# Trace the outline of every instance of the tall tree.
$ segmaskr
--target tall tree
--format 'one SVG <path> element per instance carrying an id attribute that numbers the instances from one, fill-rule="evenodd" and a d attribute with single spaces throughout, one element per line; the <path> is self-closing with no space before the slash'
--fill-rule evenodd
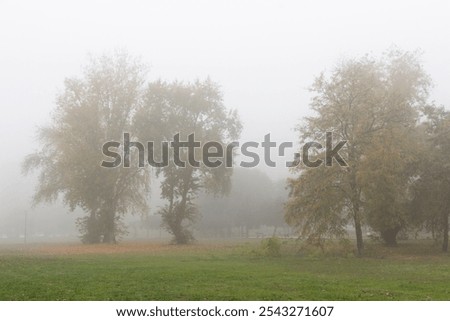
<path id="1" fill-rule="evenodd" d="M 448 252 L 448 243 L 450 207 L 450 112 L 441 107 L 431 106 L 423 108 L 425 119 L 422 125 L 424 130 L 421 163 L 413 185 L 414 195 L 414 199 L 411 210 L 418 216 L 418 221 L 423 224 L 426 229 L 432 232 L 434 237 L 442 241 L 442 251 Z"/>
<path id="2" fill-rule="evenodd" d="M 107 168 L 101 166 L 103 158 L 102 152 L 103 144 L 109 141 L 121 141 L 123 132 L 129 131 L 132 117 L 142 102 L 142 91 L 145 81 L 145 66 L 125 53 L 117 53 L 112 56 L 103 56 L 92 60 L 85 70 L 82 78 L 67 78 L 64 83 L 64 91 L 57 97 L 56 108 L 53 114 L 51 125 L 40 129 L 38 133 L 42 148 L 27 157 L 23 165 L 24 171 L 39 170 L 39 180 L 34 199 L 36 203 L 44 201 L 53 201 L 62 195 L 64 203 L 74 210 L 78 206 L 88 214 L 77 222 L 83 242 L 92 243 L 103 242 L 114 243 L 121 230 L 120 218 L 128 211 L 145 211 L 147 207 L 149 172 L 136 166 Z"/>
<path id="3" fill-rule="evenodd" d="M 419 110 L 426 106 L 430 84 L 430 80 L 420 63 L 418 54 L 395 50 L 388 53 L 384 68 L 385 79 L 384 100 L 387 119 L 379 130 L 373 133 L 370 147 L 365 154 L 361 163 L 360 181 L 363 188 L 364 206 L 366 213 L 367 222 L 372 229 L 379 233 L 385 244 L 389 246 L 395 246 L 398 232 L 407 228 L 411 220 L 410 204 L 412 199 L 411 185 L 415 178 L 420 157 L 420 130 L 416 127 L 419 120 Z"/>
<path id="4" fill-rule="evenodd" d="M 329 181 L 320 183 L 322 187 L 307 192 L 319 201 L 328 202 L 326 195 L 330 193 L 344 206 L 330 209 L 329 215 L 336 215 L 341 218 L 344 213 L 354 224 L 358 254 L 363 254 L 363 240 L 362 227 L 366 220 L 368 206 L 364 192 L 366 184 L 362 177 L 365 170 L 371 170 L 364 167 L 365 159 L 373 147 L 374 139 L 386 133 L 388 128 L 412 127 L 416 119 L 416 108 L 422 106 L 427 96 L 429 81 L 419 62 L 416 54 L 392 50 L 378 60 L 365 56 L 361 58 L 344 61 L 335 68 L 328 78 L 323 74 L 318 77 L 312 87 L 313 97 L 311 106 L 316 115 L 305 119 L 305 123 L 299 127 L 302 142 L 315 141 L 322 142 L 326 132 L 332 132 L 334 142 L 341 141 L 346 142 L 340 153 L 346 161 L 348 166 L 339 170 L 333 169 L 337 164 L 321 170 L 330 172 L 321 177 Z M 303 179 L 302 175 L 289 183 L 294 190 L 292 197 L 296 197 L 295 187 L 298 191 Z M 306 201 L 297 203 L 297 206 L 311 207 L 312 212 L 317 205 Z M 299 217 L 304 213 L 311 213 L 306 209 L 298 212 Z M 330 192 L 330 189 L 339 189 L 340 193 Z M 299 166 L 293 171 L 304 171 Z M 293 212 L 289 212 L 291 222 Z M 339 220 L 331 220 L 330 222 L 342 222 Z"/>
<path id="5" fill-rule="evenodd" d="M 200 191 L 222 194 L 228 192 L 232 169 L 225 166 L 225 162 L 220 166 L 216 167 L 204 163 L 203 145 L 209 142 L 219 145 L 226 152 L 225 145 L 238 138 L 241 128 L 236 112 L 229 110 L 224 106 L 218 86 L 209 80 L 203 81 L 197 81 L 193 83 L 182 83 L 178 82 L 170 83 L 158 82 L 151 84 L 148 88 L 144 105 L 136 115 L 135 128 L 139 138 L 143 140 L 154 136 L 153 160 L 164 161 L 164 142 L 173 142 L 176 136 L 179 141 L 187 141 L 191 135 L 200 146 L 192 152 L 185 148 L 176 149 L 167 147 L 167 165 L 160 166 L 155 163 L 157 175 L 162 176 L 161 191 L 161 197 L 167 201 L 167 205 L 160 210 L 164 227 L 174 236 L 174 242 L 178 244 L 184 244 L 193 240 L 192 225 L 199 216 L 198 209 L 194 201 Z M 189 162 L 190 157 L 199 162 L 198 166 L 193 166 L 193 162 Z M 215 146 L 210 151 L 217 150 Z"/>

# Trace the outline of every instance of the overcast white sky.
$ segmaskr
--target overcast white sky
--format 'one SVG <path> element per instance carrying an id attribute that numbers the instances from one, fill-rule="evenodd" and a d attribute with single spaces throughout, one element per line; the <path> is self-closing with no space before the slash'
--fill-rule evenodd
<path id="1" fill-rule="evenodd" d="M 450 1 L 204 1 L 10 1 L 0 0 L 0 146 L 1 150 L 0 169 L 0 197 L 16 183 L 23 180 L 18 169 L 23 156 L 33 151 L 33 139 L 36 127 L 48 122 L 57 91 L 61 90 L 64 78 L 79 74 L 88 53 L 99 54 L 121 48 L 141 57 L 150 65 L 150 78 L 191 80 L 208 76 L 222 85 L 226 106 L 238 109 L 244 124 L 242 140 L 261 141 L 266 133 L 272 133 L 272 137 L 279 141 L 297 141 L 293 128 L 308 111 L 309 94 L 307 88 L 320 71 L 332 68 L 334 63 L 343 57 L 369 53 L 378 54 L 393 45 L 406 50 L 422 49 L 424 65 L 436 84 L 432 97 L 437 101 L 450 107 L 450 63 Z"/>

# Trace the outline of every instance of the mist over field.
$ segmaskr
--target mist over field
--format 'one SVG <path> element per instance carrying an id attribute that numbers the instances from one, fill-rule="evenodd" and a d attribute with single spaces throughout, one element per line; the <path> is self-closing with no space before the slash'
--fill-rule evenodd
<path id="1" fill-rule="evenodd" d="M 442 318 L 448 310 L 450 269 L 449 243 L 450 225 L 450 1 L 330 1 L 131 0 L 27 1 L 1 0 L 0 11 L 0 317 L 53 320 L 137 316 L 157 317 L 186 310 L 189 316 L 324 316 L 349 319 L 414 318 Z M 334 301 L 414 301 L 408 305 L 368 304 L 340 304 Z M 77 301 L 64 304 L 45 305 L 42 301 Z"/>
<path id="2" fill-rule="evenodd" d="M 343 61 L 368 54 L 377 58 L 392 47 L 407 52 L 421 51 L 419 61 L 432 81 L 429 97 L 439 105 L 450 106 L 450 98 L 447 87 L 450 82 L 450 45 L 449 4 L 445 1 L 378 2 L 364 3 L 357 1 L 321 1 L 309 2 L 287 1 L 151 1 L 79 1 L 73 2 L 47 1 L 31 2 L 3 1 L 0 5 L 0 37 L 2 41 L 0 56 L 0 144 L 3 148 L 0 163 L 0 243 L 78 242 L 80 233 L 75 222 L 86 213 L 77 205 L 73 211 L 58 198 L 52 203 L 43 202 L 32 207 L 33 194 L 38 187 L 37 172 L 24 176 L 21 167 L 26 156 L 40 150 L 42 146 L 37 137 L 38 128 L 52 126 L 51 116 L 55 109 L 57 97 L 65 92 L 65 78 L 81 77 L 91 58 L 125 52 L 148 66 L 147 81 L 183 82 L 210 79 L 218 85 L 225 106 L 237 111 L 242 127 L 239 142 L 262 142 L 267 133 L 277 143 L 292 142 L 295 147 L 286 151 L 285 157 L 272 155 L 278 164 L 272 168 L 262 162 L 254 169 L 236 168 L 231 179 L 230 196 L 216 198 L 200 193 L 197 199 L 201 217 L 193 226 L 195 238 L 251 238 L 272 236 L 297 237 L 297 230 L 284 222 L 284 205 L 289 197 L 285 179 L 297 177 L 283 165 L 299 150 L 299 134 L 295 130 L 305 117 L 313 114 L 310 105 L 313 94 L 308 90 L 322 71 L 330 72 Z M 160 193 L 161 177 L 151 179 L 147 212 L 138 214 L 129 211 L 122 216 L 128 233 L 122 236 L 126 239 L 157 239 L 168 243 L 172 237 L 161 225 L 160 209 L 167 203 Z M 353 238 L 353 232 L 349 221 L 349 236 Z"/>

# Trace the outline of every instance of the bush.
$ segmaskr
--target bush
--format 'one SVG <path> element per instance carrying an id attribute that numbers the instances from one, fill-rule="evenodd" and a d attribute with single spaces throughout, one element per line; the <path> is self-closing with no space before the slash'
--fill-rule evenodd
<path id="1" fill-rule="evenodd" d="M 281 256 L 281 242 L 279 238 L 274 236 L 263 240 L 261 243 L 263 249 L 265 254 L 268 256 L 273 257 L 277 257 Z"/>

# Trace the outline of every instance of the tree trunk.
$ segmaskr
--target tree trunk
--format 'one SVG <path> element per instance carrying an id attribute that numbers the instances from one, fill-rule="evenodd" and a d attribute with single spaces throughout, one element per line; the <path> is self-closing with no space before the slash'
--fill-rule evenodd
<path id="1" fill-rule="evenodd" d="M 106 231 L 104 235 L 103 242 L 103 243 L 112 244 L 116 244 L 117 242 L 114 233 L 110 231 Z"/>
<path id="2" fill-rule="evenodd" d="M 397 246 L 397 242 L 396 239 L 397 235 L 401 229 L 400 227 L 396 227 L 392 228 L 386 229 L 380 232 L 382 238 L 386 246 L 393 247 Z"/>
<path id="3" fill-rule="evenodd" d="M 112 224 L 108 224 L 104 234 L 103 241 L 103 243 L 114 244 L 116 244 L 117 243 L 115 235 L 114 220 L 112 226 L 110 225 Z"/>
<path id="4" fill-rule="evenodd" d="M 350 181 L 351 197 L 351 201 L 353 209 L 353 214 L 355 230 L 357 247 L 357 252 L 358 256 L 362 256 L 364 248 L 362 230 L 361 224 L 360 201 L 360 195 L 361 191 L 358 188 L 356 177 L 356 173 L 353 169 L 350 173 Z M 349 155 L 349 159 L 354 159 L 354 152 Z"/>
<path id="5" fill-rule="evenodd" d="M 111 206 L 111 208 L 107 209 L 107 211 L 105 219 L 106 219 L 104 227 L 103 243 L 113 244 L 117 243 L 115 235 L 116 233 L 115 211 L 115 206 Z"/>
<path id="6" fill-rule="evenodd" d="M 359 217 L 359 216 L 355 215 L 354 218 L 355 231 L 356 235 L 357 251 L 358 256 L 361 256 L 363 253 L 364 248 L 362 231 L 361 224 Z"/>
<path id="7" fill-rule="evenodd" d="M 187 201 L 187 191 L 183 191 L 181 200 L 175 210 L 176 220 L 175 218 L 176 224 L 176 226 L 174 230 L 175 240 L 176 244 L 186 244 L 190 242 L 190 240 L 188 236 L 188 232 L 183 226 L 183 221 L 185 218 L 186 207 Z"/>
<path id="8" fill-rule="evenodd" d="M 445 215 L 443 225 L 443 238 L 442 251 L 444 252 L 448 252 L 449 232 L 449 214 Z"/>
<path id="9" fill-rule="evenodd" d="M 354 222 L 356 238 L 357 248 L 357 252 L 358 256 L 362 256 L 364 248 L 363 239 L 362 229 L 361 225 L 359 199 L 358 195 L 355 191 L 355 195 L 353 198 L 353 208 Z"/>
<path id="10" fill-rule="evenodd" d="M 83 228 L 82 226 L 81 231 L 83 231 L 83 234 L 81 239 L 83 243 L 89 244 L 93 244 L 100 243 L 101 241 L 101 230 L 97 217 L 97 213 L 94 209 L 89 215 L 84 223 Z"/>
<path id="11" fill-rule="evenodd" d="M 174 230 L 175 243 L 179 245 L 186 244 L 188 243 L 188 241 L 183 232 L 181 229 L 181 228 Z"/>
<path id="12" fill-rule="evenodd" d="M 173 208 L 174 212 L 175 220 L 175 225 L 173 229 L 173 233 L 175 237 L 176 244 L 186 244 L 190 243 L 193 239 L 191 232 L 187 228 L 183 226 L 183 222 L 186 218 L 186 209 L 188 202 L 188 194 L 190 190 L 191 186 L 191 182 L 193 169 L 189 166 L 185 171 L 183 181 L 183 186 L 181 192 L 181 199 L 179 203 Z"/>

